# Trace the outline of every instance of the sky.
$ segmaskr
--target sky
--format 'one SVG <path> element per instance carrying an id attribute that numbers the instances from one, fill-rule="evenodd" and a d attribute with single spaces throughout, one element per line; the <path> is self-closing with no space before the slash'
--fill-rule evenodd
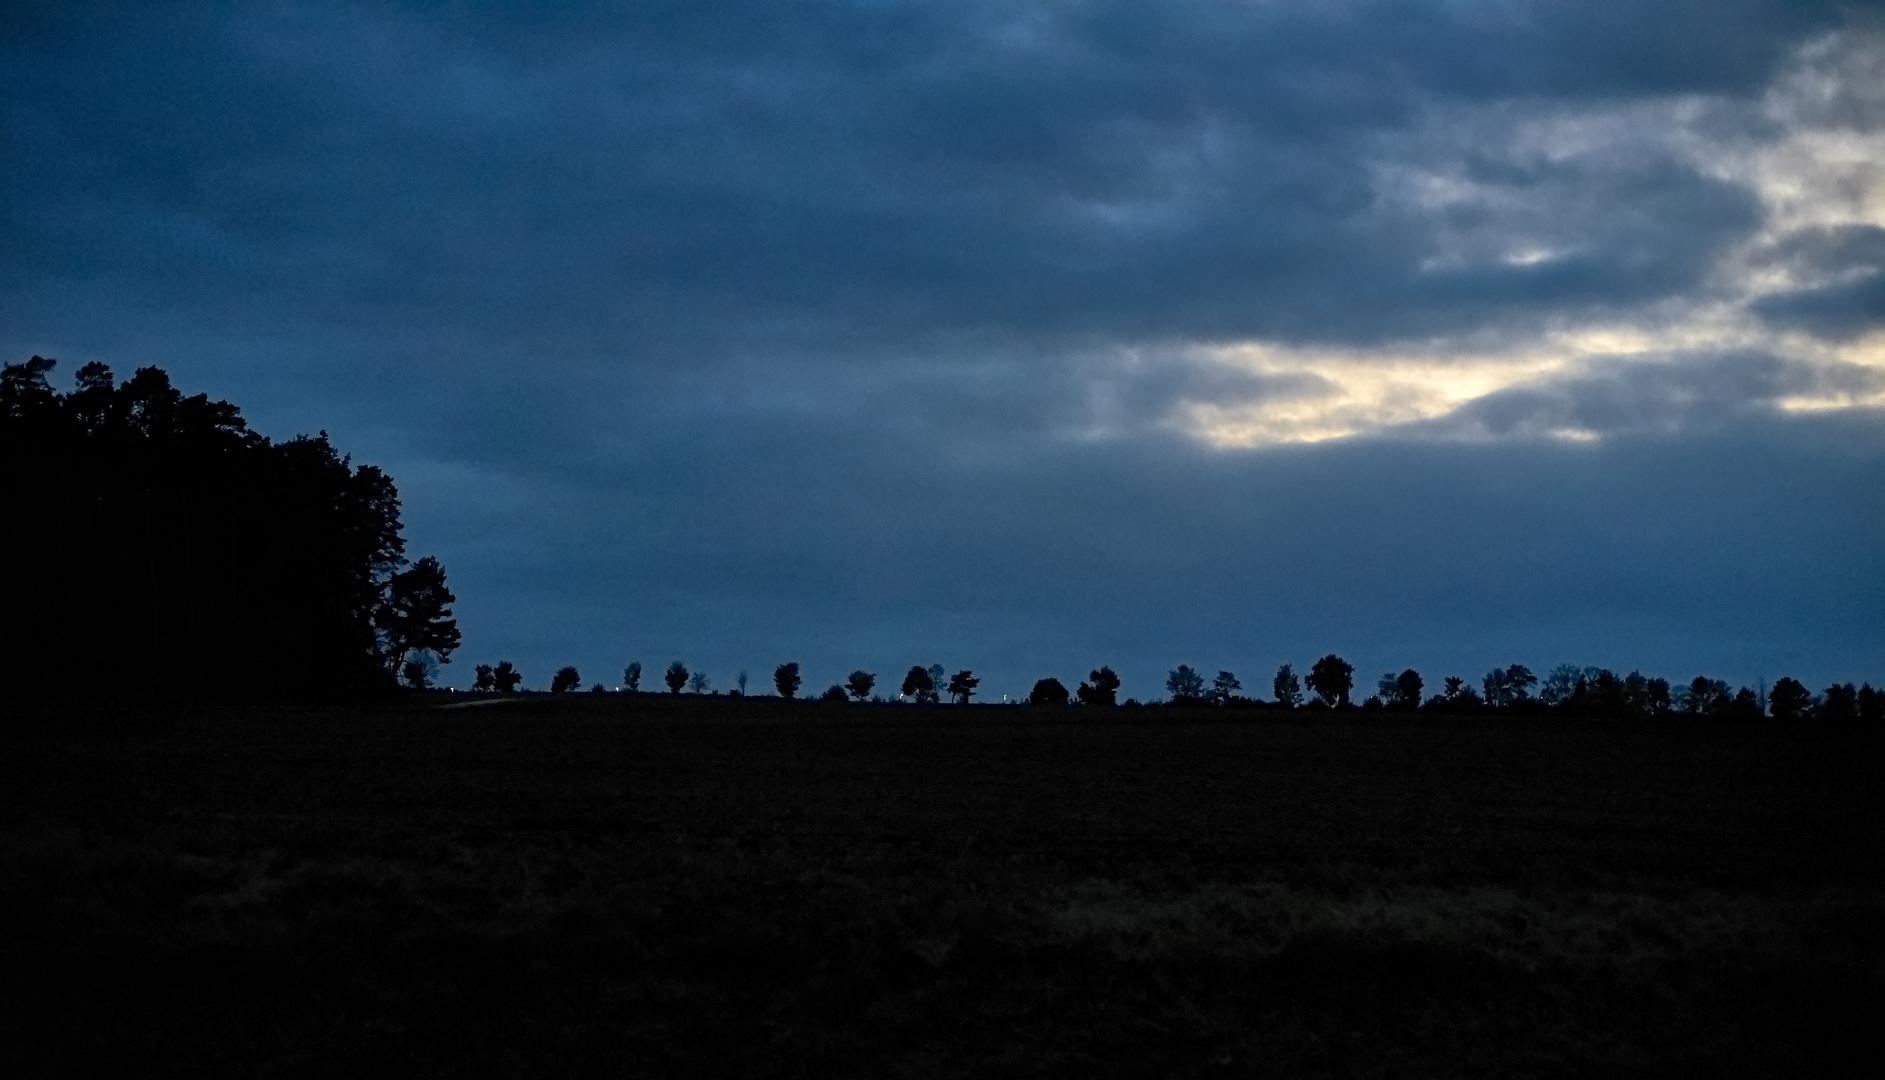
<path id="1" fill-rule="evenodd" d="M 1277 665 L 1342 654 L 1362 685 L 1411 665 L 1432 684 L 1511 663 L 1599 665 L 1672 678 L 1885 682 L 1885 20 L 1875 5 L 1731 0 L 1503 2 L 683 2 L 494 9 L 471 4 L 16 5 L 0 26 L 0 358 L 57 357 L 62 388 L 82 362 L 165 367 L 180 388 L 234 401 L 270 437 L 320 432 L 398 481 L 410 551 L 446 565 L 465 641 L 440 681 L 466 687 L 473 664 L 511 658 L 535 687 L 566 663 L 611 686 L 631 659 L 654 673 L 678 657 L 722 689 L 796 659 L 814 691 L 861 667 L 894 685 L 912 663 L 974 669 L 988 699 L 1111 664 L 1133 697 L 1158 698 L 1172 666 L 1233 670 L 1260 697 Z"/>

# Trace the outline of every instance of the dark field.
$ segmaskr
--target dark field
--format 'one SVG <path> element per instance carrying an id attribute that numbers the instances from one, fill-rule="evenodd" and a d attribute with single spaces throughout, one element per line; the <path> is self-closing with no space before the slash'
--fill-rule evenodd
<path id="1" fill-rule="evenodd" d="M 1885 916 L 1879 743 L 1845 732 L 1549 721 L 1163 712 L 1092 714 L 812 707 L 583 697 L 462 709 L 81 711 L 14 715 L 1 742 L 0 911 L 8 998 L 0 1017 L 0 1070 L 9 1075 L 566 1075 L 570 1074 L 1295 1076 L 1852 1075 L 1876 1070 Z"/>

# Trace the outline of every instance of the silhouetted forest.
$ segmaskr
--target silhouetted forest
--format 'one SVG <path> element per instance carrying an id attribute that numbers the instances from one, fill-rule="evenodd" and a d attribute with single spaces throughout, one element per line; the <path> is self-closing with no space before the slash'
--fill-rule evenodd
<path id="1" fill-rule="evenodd" d="M 249 699 L 353 697 L 391 689 L 397 672 L 422 682 L 433 661 L 447 662 L 459 639 L 442 568 L 430 557 L 408 567 L 394 481 L 374 466 L 354 466 L 321 435 L 276 443 L 249 429 L 234 404 L 177 392 L 162 369 L 148 366 L 118 384 L 107 366 L 94 362 L 78 370 L 76 388 L 61 395 L 47 381 L 55 361 L 35 357 L 0 371 L 0 450 L 5 451 L 5 654 L 16 667 L 15 691 L 211 696 Z"/>

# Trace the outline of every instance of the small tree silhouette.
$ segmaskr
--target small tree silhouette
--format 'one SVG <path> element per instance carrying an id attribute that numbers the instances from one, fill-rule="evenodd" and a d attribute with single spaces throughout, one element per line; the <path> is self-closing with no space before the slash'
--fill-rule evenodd
<path id="1" fill-rule="evenodd" d="M 1622 693 L 1624 711 L 1643 717 L 1663 716 L 1671 710 L 1673 699 L 1667 680 L 1660 678 L 1647 678 L 1639 671 L 1633 671 L 1623 680 Z"/>
<path id="2" fill-rule="evenodd" d="M 500 660 L 492 670 L 493 687 L 499 693 L 514 693 L 522 679 L 521 674 L 509 660 Z"/>
<path id="3" fill-rule="evenodd" d="M 1583 714 L 1605 716 L 1622 716 L 1627 710 L 1625 681 L 1607 668 L 1587 667 L 1580 674 L 1574 692 L 1565 705 Z"/>
<path id="4" fill-rule="evenodd" d="M 1069 700 L 1069 694 L 1065 687 L 1055 678 L 1050 677 L 1039 680 L 1033 687 L 1027 702 L 1032 706 L 1043 707 L 1065 707 Z"/>
<path id="5" fill-rule="evenodd" d="M 643 669 L 640 661 L 633 661 L 626 666 L 623 673 L 623 679 L 624 687 L 631 693 L 638 692 Z"/>
<path id="6" fill-rule="evenodd" d="M 1742 687 L 1737 691 L 1732 700 L 1726 703 L 1722 710 L 1723 714 L 1737 720 L 1750 720 L 1762 717 L 1762 711 L 1756 691 L 1747 687 Z"/>
<path id="7" fill-rule="evenodd" d="M 1299 680 L 1291 665 L 1283 664 L 1278 669 L 1273 679 L 1272 687 L 1273 697 L 1278 704 L 1290 708 L 1298 706 L 1301 702 L 1301 689 Z"/>
<path id="8" fill-rule="evenodd" d="M 413 690 L 424 690 L 428 688 L 429 674 L 424 664 L 417 659 L 405 662 L 402 669 L 402 675 L 407 685 Z"/>
<path id="9" fill-rule="evenodd" d="M 1531 699 L 1531 689 L 1539 680 L 1526 665 L 1514 663 L 1507 668 L 1507 682 L 1512 692 L 1514 702 L 1523 702 Z"/>
<path id="10" fill-rule="evenodd" d="M 1181 704 L 1193 702 L 1202 698 L 1204 693 L 1204 681 L 1202 675 L 1187 665 L 1181 664 L 1175 669 L 1169 672 L 1166 686 L 1174 704 Z"/>
<path id="11" fill-rule="evenodd" d="M 971 670 L 965 669 L 957 672 L 951 679 L 947 687 L 948 692 L 956 697 L 958 704 L 966 706 L 975 692 L 980 680 L 972 675 Z"/>
<path id="12" fill-rule="evenodd" d="M 873 673 L 861 669 L 851 672 L 844 687 L 852 697 L 861 702 L 868 698 L 875 684 L 875 677 Z"/>
<path id="13" fill-rule="evenodd" d="M 1442 703 L 1455 710 L 1468 711 L 1476 710 L 1483 702 L 1478 692 L 1460 676 L 1449 676 L 1444 680 L 1445 688 L 1439 697 Z"/>
<path id="14" fill-rule="evenodd" d="M 736 680 L 738 691 L 738 696 L 742 697 L 746 697 L 749 680 L 747 671 L 741 670 L 738 674 Z"/>
<path id="15" fill-rule="evenodd" d="M 1241 683 L 1231 671 L 1219 670 L 1212 686 L 1212 699 L 1220 706 L 1228 704 L 1237 689 L 1241 689 Z"/>
<path id="16" fill-rule="evenodd" d="M 1828 685 L 1823 691 L 1816 714 L 1817 718 L 1825 722 L 1839 724 L 1851 723 L 1858 719 L 1858 690 L 1852 683 Z"/>
<path id="17" fill-rule="evenodd" d="M 473 690 L 480 692 L 489 692 L 495 688 L 492 665 L 480 664 L 474 668 L 474 677 Z"/>
<path id="18" fill-rule="evenodd" d="M 1859 723 L 1875 728 L 1885 717 L 1885 694 L 1874 690 L 1868 682 L 1861 685 L 1857 695 L 1856 703 Z"/>
<path id="19" fill-rule="evenodd" d="M 1401 708 L 1414 709 L 1421 705 L 1424 682 L 1418 672 L 1410 668 L 1405 670 L 1395 679 L 1394 690 L 1394 703 Z"/>
<path id="20" fill-rule="evenodd" d="M 774 681 L 776 689 L 781 697 L 789 700 L 795 697 L 801 684 L 800 665 L 796 662 L 787 662 L 776 667 L 774 673 Z"/>
<path id="21" fill-rule="evenodd" d="M 1558 664 L 1551 670 L 1540 685 L 1539 699 L 1546 704 L 1556 706 L 1566 704 L 1575 696 L 1579 683 L 1586 680 L 1585 670 L 1574 664 Z"/>
<path id="22" fill-rule="evenodd" d="M 1489 706 L 1498 707 L 1508 704 L 1509 696 L 1506 681 L 1505 669 L 1495 668 L 1487 672 L 1481 683 L 1485 701 Z"/>
<path id="23" fill-rule="evenodd" d="M 1317 694 L 1324 704 L 1330 707 L 1349 704 L 1353 681 L 1353 666 L 1335 654 L 1328 654 L 1314 664 L 1306 681 L 1309 689 Z"/>
<path id="24" fill-rule="evenodd" d="M 1530 687 L 1538 681 L 1535 675 L 1524 665 L 1515 663 L 1503 669 L 1493 669 L 1482 678 L 1482 686 L 1486 703 L 1495 707 L 1503 707 L 1530 699 Z"/>
<path id="25" fill-rule="evenodd" d="M 845 689 L 840 685 L 834 683 L 821 695 L 819 700 L 827 704 L 844 705 L 847 699 Z"/>
<path id="26" fill-rule="evenodd" d="M 705 694 L 711 690 L 711 682 L 707 674 L 703 671 L 695 671 L 689 679 L 689 690 L 695 694 Z"/>
<path id="27" fill-rule="evenodd" d="M 1803 684 L 1790 677 L 1783 677 L 1776 681 L 1769 693 L 1769 711 L 1776 720 L 1791 720 L 1803 717 L 1812 706 L 1812 695 Z"/>
<path id="28" fill-rule="evenodd" d="M 447 587 L 445 572 L 435 557 L 427 556 L 387 581 L 385 601 L 375 614 L 374 619 L 390 669 L 400 670 L 411 651 L 426 649 L 441 663 L 449 663 L 449 655 L 460 643 L 460 633 L 450 607 L 456 598 Z"/>
<path id="29" fill-rule="evenodd" d="M 577 668 L 573 666 L 565 666 L 557 671 L 552 679 L 551 688 L 552 693 L 560 695 L 567 693 L 577 688 L 580 684 L 581 679 Z"/>
<path id="30" fill-rule="evenodd" d="M 1104 666 L 1089 673 L 1089 682 L 1081 683 L 1077 692 L 1078 698 L 1082 705 L 1113 707 L 1116 703 L 1116 696 L 1120 683 L 1118 676 L 1109 667 Z"/>
<path id="31" fill-rule="evenodd" d="M 1717 712 L 1732 701 L 1730 686 L 1724 681 L 1711 679 L 1705 676 L 1697 676 L 1690 684 L 1678 690 L 1680 710 L 1691 715 L 1703 715 Z"/>
<path id="32" fill-rule="evenodd" d="M 919 704 L 931 704 L 937 702 L 938 696 L 935 681 L 929 671 L 921 666 L 913 665 L 906 674 L 900 689 L 901 696 L 911 697 Z"/>
<path id="33" fill-rule="evenodd" d="M 686 684 L 689 677 L 689 671 L 682 661 L 676 659 L 669 666 L 664 676 L 664 680 L 669 689 L 671 694 L 678 695 Z"/>

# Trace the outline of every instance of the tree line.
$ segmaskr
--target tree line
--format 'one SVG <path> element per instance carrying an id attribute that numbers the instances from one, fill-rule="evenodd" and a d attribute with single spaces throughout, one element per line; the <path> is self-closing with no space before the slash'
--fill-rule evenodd
<path id="1" fill-rule="evenodd" d="M 967 668 L 945 678 L 947 669 L 938 664 L 927 667 L 913 664 L 903 681 L 898 697 L 919 704 L 935 704 L 945 692 L 957 703 L 967 705 L 974 696 L 981 681 Z M 479 664 L 474 669 L 473 692 L 515 693 L 523 677 L 511 661 L 502 660 L 493 665 Z M 817 700 L 833 702 L 876 700 L 883 703 L 883 697 L 875 696 L 876 674 L 860 669 L 852 671 L 843 683 L 831 685 Z M 698 695 L 712 692 L 711 679 L 702 671 L 690 671 L 684 662 L 676 659 L 667 668 L 663 678 L 670 694 L 678 696 L 685 690 Z M 795 700 L 803 683 L 800 664 L 790 661 L 778 665 L 773 672 L 774 687 L 780 699 Z M 578 690 L 583 679 L 574 665 L 561 667 L 551 678 L 550 693 L 561 695 Z M 642 664 L 632 660 L 623 670 L 622 690 L 632 694 L 641 693 Z M 732 696 L 746 697 L 748 682 L 747 673 L 740 672 Z M 1104 669 L 1114 690 L 1119 683 L 1108 669 Z M 595 694 L 608 689 L 598 682 L 589 689 Z M 413 687 L 423 689 L 425 684 L 422 678 Z M 1105 703 L 1111 704 L 1110 690 Z"/>
<path id="2" fill-rule="evenodd" d="M 411 681 L 450 659 L 460 640 L 444 569 L 433 557 L 405 558 L 398 493 L 391 478 L 372 465 L 355 466 L 321 435 L 275 442 L 249 429 L 234 404 L 178 392 L 162 369 L 147 366 L 120 382 L 102 362 L 81 366 L 71 392 L 57 393 L 47 379 L 57 362 L 36 356 L 0 369 L 0 448 L 7 466 L 0 483 L 8 524 L 0 533 L 5 656 L 35 676 L 27 690 L 260 698 L 334 698 L 389 691 L 401 674 Z"/>
<path id="3" fill-rule="evenodd" d="M 1622 676 L 1606 668 L 1560 664 L 1541 679 L 1522 663 L 1491 669 L 1473 686 L 1460 676 L 1447 676 L 1430 697 L 1424 677 L 1412 668 L 1381 675 L 1372 694 L 1355 703 L 1355 667 L 1339 656 L 1330 653 L 1299 674 L 1291 664 L 1282 664 L 1271 680 L 1271 699 L 1245 697 L 1237 674 L 1222 669 L 1207 683 L 1204 674 L 1183 663 L 1168 673 L 1166 700 L 1144 704 L 1128 698 L 1125 707 L 1151 706 L 1456 714 L 1489 711 L 1623 718 L 1707 716 L 1735 719 L 1806 719 L 1876 723 L 1885 718 L 1885 694 L 1866 685 L 1832 684 L 1816 695 L 1798 680 L 1783 676 L 1771 686 L 1731 688 L 1726 682 L 1702 676 L 1678 685 L 1634 671 Z M 818 696 L 820 701 L 937 704 L 945 693 L 957 704 L 969 705 L 981 680 L 965 668 L 946 678 L 943 665 L 911 666 L 893 699 L 876 696 L 877 675 L 860 668 Z M 1024 704 L 1037 707 L 1115 707 L 1121 681 L 1109 666 L 1101 666 L 1070 692 L 1058 678 L 1048 677 L 1036 681 Z M 522 677 L 508 660 L 477 666 L 474 691 L 514 693 Z M 670 694 L 711 692 L 711 679 L 677 659 L 669 665 L 663 678 Z M 789 661 L 774 669 L 774 686 L 780 699 L 796 700 L 801 684 L 800 665 Z M 566 666 L 553 675 L 550 690 L 558 695 L 573 692 L 582 684 L 576 667 Z M 622 690 L 641 693 L 642 664 L 633 661 L 624 668 Z M 746 696 L 747 678 L 743 671 L 731 696 Z"/>
<path id="4" fill-rule="evenodd" d="M 1170 672 L 1166 683 L 1172 704 L 1207 704 L 1379 711 L 1456 713 L 1495 710 L 1620 718 L 1684 715 L 1752 719 L 1767 717 L 1784 720 L 1812 717 L 1837 721 L 1878 722 L 1885 711 L 1885 694 L 1866 685 L 1832 684 L 1817 696 L 1793 677 L 1781 677 L 1771 686 L 1731 688 L 1727 682 L 1703 675 L 1673 687 L 1668 680 L 1634 671 L 1622 676 L 1606 668 L 1560 663 L 1541 679 L 1525 665 L 1516 663 L 1486 671 L 1476 688 L 1460 676 L 1446 676 L 1437 692 L 1427 697 L 1424 677 L 1414 669 L 1385 673 L 1376 681 L 1375 692 L 1355 706 L 1354 667 L 1336 654 L 1321 657 L 1300 677 L 1290 664 L 1280 665 L 1271 682 L 1272 699 L 1267 702 L 1237 697 L 1240 682 L 1232 672 L 1221 670 L 1208 688 L 1202 674 L 1183 664 Z"/>

